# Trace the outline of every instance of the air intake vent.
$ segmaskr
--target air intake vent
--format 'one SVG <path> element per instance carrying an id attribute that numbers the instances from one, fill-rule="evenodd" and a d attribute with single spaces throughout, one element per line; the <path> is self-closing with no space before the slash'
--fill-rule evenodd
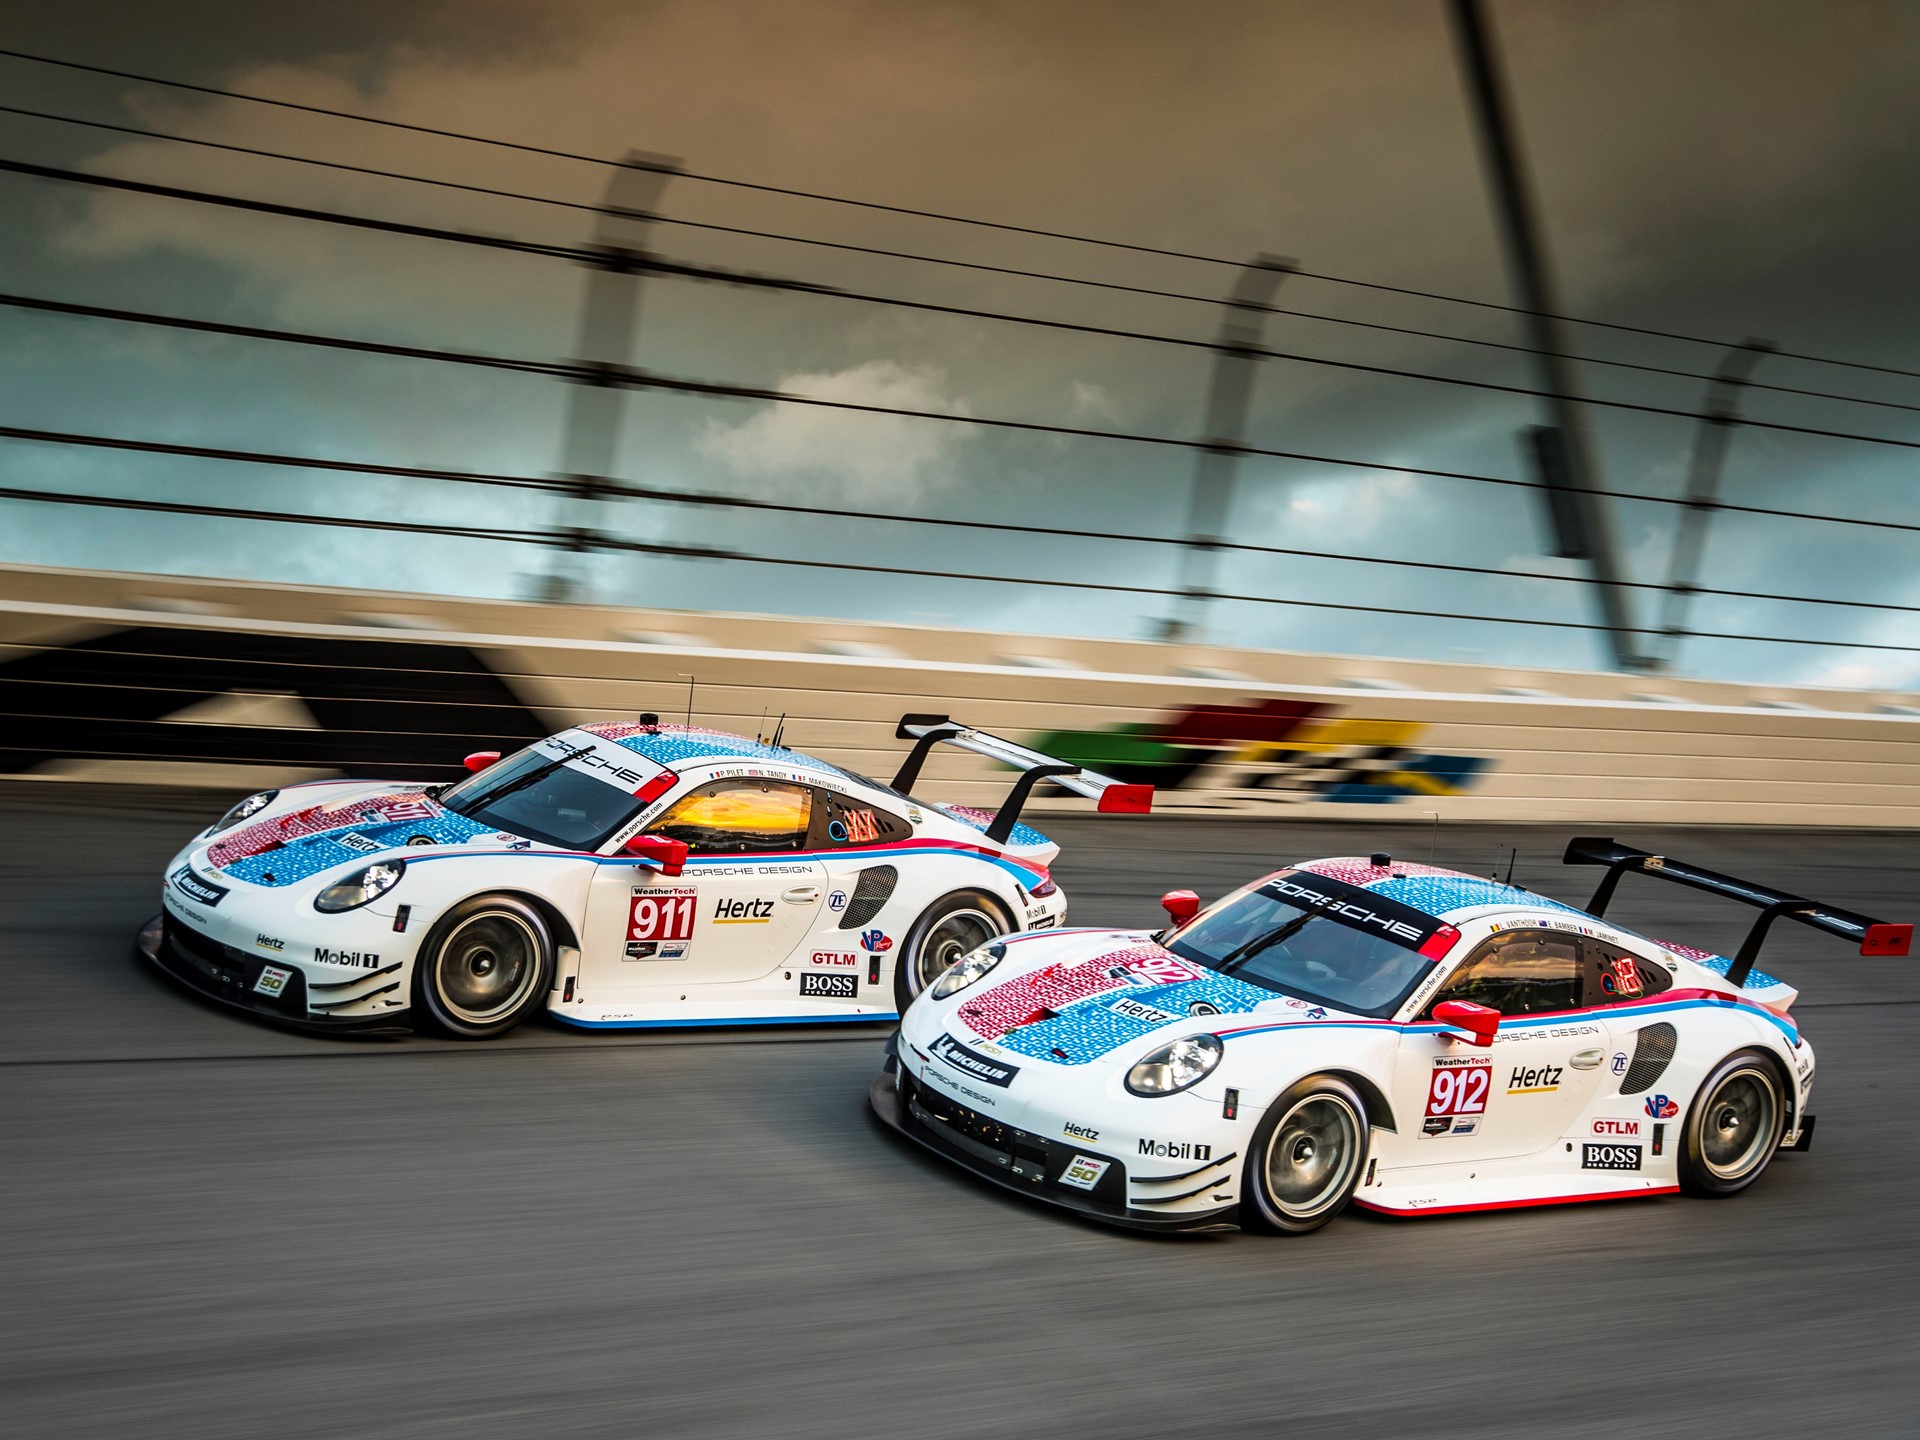
<path id="1" fill-rule="evenodd" d="M 846 930 L 857 929 L 871 922 L 891 896 L 897 884 L 898 872 L 894 866 L 880 865 L 860 872 L 851 898 L 841 918 L 839 928 Z"/>
<path id="2" fill-rule="evenodd" d="M 1676 1044 L 1676 1030 L 1671 1024 L 1658 1023 L 1642 1028 L 1637 1034 L 1636 1049 L 1621 1086 L 1621 1094 L 1635 1094 L 1648 1089 L 1660 1079 L 1675 1054 Z"/>

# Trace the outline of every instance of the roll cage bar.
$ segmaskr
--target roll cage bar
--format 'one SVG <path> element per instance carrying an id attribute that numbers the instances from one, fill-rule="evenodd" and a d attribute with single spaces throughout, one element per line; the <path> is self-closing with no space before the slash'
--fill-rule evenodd
<path id="1" fill-rule="evenodd" d="M 916 742 L 891 782 L 891 788 L 903 794 L 910 793 L 933 746 L 944 743 L 989 758 L 1022 771 L 986 830 L 986 838 L 1000 844 L 1006 844 L 1030 795 L 1039 784 L 1046 783 L 1096 801 L 1102 813 L 1146 813 L 1151 809 L 1152 785 L 1127 784 L 996 736 L 951 721 L 946 715 L 910 714 L 903 716 L 896 729 L 896 738 Z"/>
<path id="2" fill-rule="evenodd" d="M 1912 925 L 1877 921 L 1863 915 L 1621 844 L 1608 837 L 1576 837 L 1569 842 L 1562 862 L 1569 865 L 1603 865 L 1607 869 L 1586 909 L 1594 918 L 1602 917 L 1623 873 L 1640 873 L 1695 888 L 1758 908 L 1759 913 L 1732 962 L 1725 978 L 1736 986 L 1744 986 L 1774 919 L 1786 917 L 1859 945 L 1859 954 L 1870 956 L 1904 956 L 1910 951 Z"/>

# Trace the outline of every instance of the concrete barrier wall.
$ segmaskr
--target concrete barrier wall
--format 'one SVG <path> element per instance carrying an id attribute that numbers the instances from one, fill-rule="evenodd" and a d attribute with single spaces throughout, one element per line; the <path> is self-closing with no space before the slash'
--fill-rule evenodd
<path id="1" fill-rule="evenodd" d="M 1158 808 L 1199 814 L 1252 812 L 1461 820 L 1920 826 L 1920 700 L 1908 695 L 1744 686 L 1654 678 L 606 607 L 564 607 L 90 572 L 0 568 L 0 773 L 53 780 L 126 779 L 245 785 L 333 772 L 440 777 L 469 749 L 505 747 L 573 721 L 653 712 L 683 720 L 692 675 L 694 722 L 754 734 L 786 715 L 786 742 L 886 779 L 904 750 L 892 727 L 904 711 L 943 713 L 1159 788 Z M 971 756 L 940 753 L 919 787 L 929 798 L 990 805 L 1004 792 L 1009 775 Z"/>

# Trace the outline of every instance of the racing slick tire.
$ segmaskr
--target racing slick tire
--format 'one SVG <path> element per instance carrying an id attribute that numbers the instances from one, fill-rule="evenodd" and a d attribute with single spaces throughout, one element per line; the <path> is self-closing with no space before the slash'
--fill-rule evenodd
<path id="1" fill-rule="evenodd" d="M 509 895 L 473 897 L 450 910 L 434 927 L 421 948 L 414 967 L 413 996 L 416 1011 L 442 1033 L 456 1039 L 479 1040 L 502 1036 L 544 1005 L 553 980 L 556 952 L 550 928 L 534 906 Z"/>
<path id="2" fill-rule="evenodd" d="M 896 1009 L 903 1014 L 912 1001 L 955 961 L 977 947 L 1011 931 L 1014 925 L 1001 902 L 981 891 L 964 890 L 950 893 L 929 906 L 914 924 L 905 941 L 895 967 L 894 982 Z"/>
<path id="3" fill-rule="evenodd" d="M 1779 1146 L 1785 1122 L 1784 1084 L 1776 1065 L 1760 1051 L 1748 1050 L 1727 1057 L 1711 1072 L 1701 1086 L 1685 1120 L 1677 1167 L 1681 1190 L 1690 1195 L 1719 1198 L 1739 1193 L 1760 1177 Z"/>
<path id="4" fill-rule="evenodd" d="M 1318 1230 L 1346 1207 L 1361 1177 L 1370 1130 L 1364 1100 L 1348 1083 L 1324 1074 L 1303 1079 L 1283 1093 L 1268 1110 L 1252 1134 L 1243 1180 L 1242 1217 L 1248 1228 L 1284 1235 L 1299 1235 Z"/>

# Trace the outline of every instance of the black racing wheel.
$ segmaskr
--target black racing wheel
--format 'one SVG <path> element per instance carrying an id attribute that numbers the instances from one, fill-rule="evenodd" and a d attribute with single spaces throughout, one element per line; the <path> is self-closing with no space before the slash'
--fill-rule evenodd
<path id="1" fill-rule="evenodd" d="M 415 1006 L 443 1033 L 458 1039 L 490 1039 L 508 1032 L 544 1004 L 553 979 L 556 951 L 548 924 L 533 906 L 512 896 L 485 896 L 467 900 L 447 913 L 431 930 L 415 962 L 413 988 Z"/>
<path id="2" fill-rule="evenodd" d="M 1370 1133 L 1364 1101 L 1350 1085 L 1329 1075 L 1303 1078 L 1277 1099 L 1256 1127 L 1245 1163 L 1241 1212 L 1249 1227 L 1289 1236 L 1318 1230 L 1346 1207 L 1359 1182 Z"/>
<path id="3" fill-rule="evenodd" d="M 1701 1086 L 1685 1120 L 1677 1168 L 1682 1190 L 1691 1195 L 1722 1198 L 1741 1192 L 1760 1176 L 1778 1149 L 1785 1123 L 1784 1085 L 1778 1068 L 1760 1051 L 1741 1051 L 1722 1061 Z"/>
<path id="4" fill-rule="evenodd" d="M 913 925 L 895 965 L 896 1008 L 903 1013 L 912 1001 L 960 957 L 1012 930 L 1012 922 L 1000 902 L 982 891 L 957 891 L 942 898 L 927 909 Z"/>

